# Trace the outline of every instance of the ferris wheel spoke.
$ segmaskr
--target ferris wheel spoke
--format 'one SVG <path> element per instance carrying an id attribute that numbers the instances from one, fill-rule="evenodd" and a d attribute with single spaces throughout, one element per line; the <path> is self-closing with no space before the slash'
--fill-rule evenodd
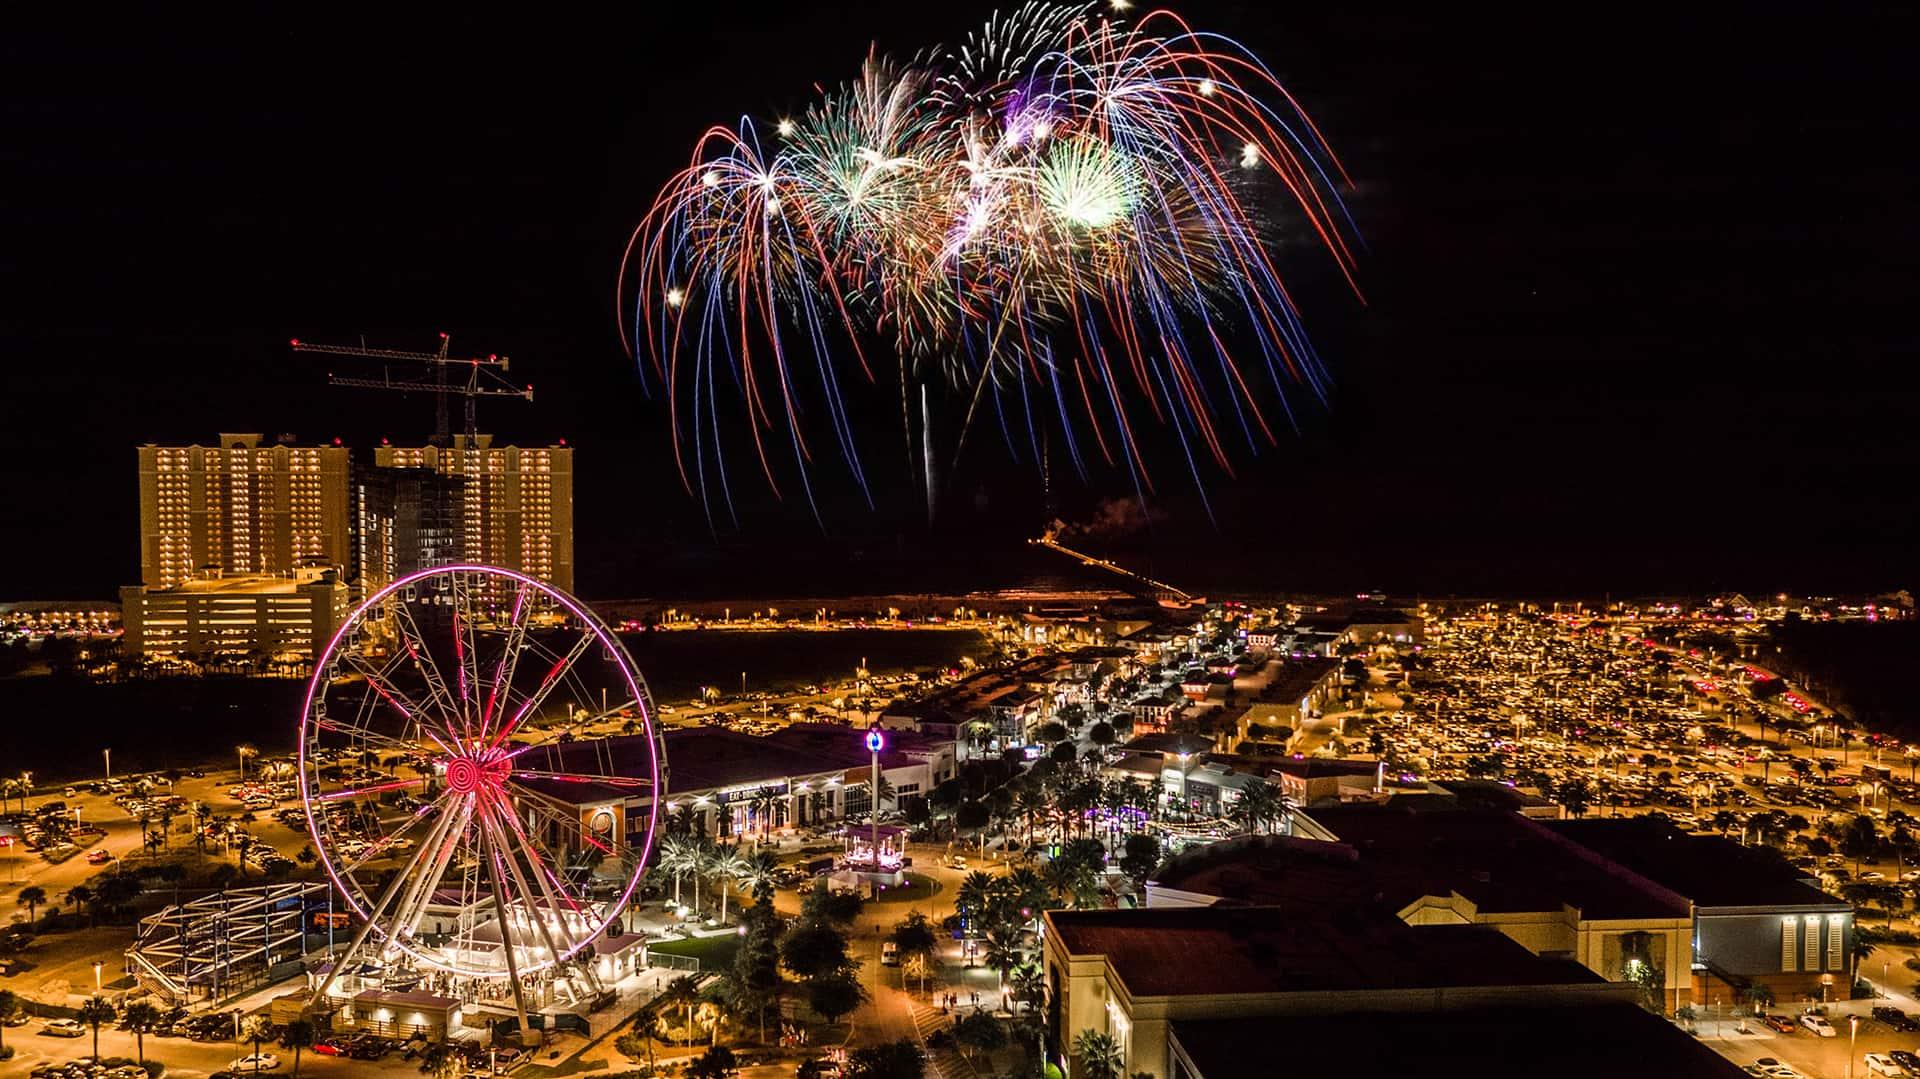
<path id="1" fill-rule="evenodd" d="M 606 784 L 612 786 L 635 788 L 652 786 L 652 781 L 644 778 L 570 772 L 558 772 L 522 769 L 515 769 L 509 775 L 514 779 L 540 779 L 570 782 Z"/>
<path id="2" fill-rule="evenodd" d="M 351 740 L 361 741 L 387 749 L 410 755 L 419 754 L 422 749 L 421 744 L 392 736 L 365 726 L 352 724 L 329 718 L 315 719 L 314 725 L 317 729 L 340 734 Z"/>
<path id="3" fill-rule="evenodd" d="M 536 710 L 578 660 L 589 649 L 596 636 L 590 631 L 581 636 L 567 652 L 555 661 L 535 688 L 522 703 L 510 721 L 506 724 L 490 739 L 489 744 L 496 747 L 502 744 L 532 712 Z"/>
<path id="4" fill-rule="evenodd" d="M 551 851 L 546 849 L 545 845 L 526 831 L 522 826 L 517 816 L 511 814 L 505 817 L 520 842 L 519 848 L 527 852 L 530 866 L 541 880 L 543 888 L 550 883 L 565 899 L 565 906 L 577 913 L 581 911 L 580 903 L 557 877 L 553 874 L 550 863 L 558 860 Z"/>
<path id="5" fill-rule="evenodd" d="M 602 856 L 612 856 L 618 853 L 615 848 L 589 834 L 578 819 L 558 810 L 536 797 L 519 799 L 517 806 L 525 808 L 558 828 L 560 835 L 577 839 L 600 852 Z M 620 822 L 616 821 L 616 830 Z"/>
<path id="6" fill-rule="evenodd" d="M 445 809 L 440 801 L 426 803 L 407 814 L 399 827 L 383 835 L 371 843 L 366 852 L 345 868 L 348 873 L 354 872 L 363 866 L 384 856 L 393 843 L 404 836 L 407 832 L 437 809 Z"/>
<path id="7" fill-rule="evenodd" d="M 516 849 L 532 860 L 537 855 L 529 848 L 516 846 L 507 836 L 495 814 L 489 811 L 483 819 L 495 852 L 501 852 L 500 863 L 514 884 L 528 919 L 557 963 L 564 953 L 553 938 L 547 911 L 558 911 L 551 904 L 550 895 L 543 903 L 543 896 L 530 885 L 515 855 Z M 569 935 L 569 952 L 578 949 Z M 503 938 L 510 936 L 503 928 Z"/>
<path id="8" fill-rule="evenodd" d="M 380 898 L 368 904 L 365 913 L 367 926 L 374 926 L 399 893 L 402 886 L 408 885 L 416 879 L 414 875 L 422 861 L 434 847 L 440 836 L 452 823 L 450 815 L 437 818 L 428 843 L 424 843 L 415 854 L 389 881 Z M 368 903 L 363 892 L 359 897 L 360 903 Z"/>
<path id="9" fill-rule="evenodd" d="M 428 687 L 428 698 L 434 705 L 446 729 L 452 729 L 457 712 L 432 652 L 412 613 L 410 606 L 404 602 L 396 604 L 393 621 L 400 633 L 405 651 L 417 672 Z"/>
<path id="10" fill-rule="evenodd" d="M 382 699 L 399 712 L 412 724 L 424 727 L 430 722 L 427 712 L 389 678 L 392 664 L 378 668 L 357 652 L 347 652 L 342 657 L 343 662 L 363 677 Z"/>
<path id="11" fill-rule="evenodd" d="M 449 862 L 467 837 L 473 811 L 471 800 L 464 800 L 465 804 L 457 811 L 444 814 L 450 826 L 442 831 L 433 847 L 433 857 L 426 872 L 418 873 L 412 880 L 401 904 L 396 906 L 388 935 L 390 940 L 397 941 L 411 938 L 425 909 L 444 876 Z M 418 855 L 412 865 L 420 864 Z"/>
<path id="12" fill-rule="evenodd" d="M 526 620 L 530 613 L 530 585 L 523 581 L 517 590 L 509 621 L 507 638 L 501 654 L 495 666 L 494 674 L 488 689 L 479 727 L 479 741 L 486 742 L 498 707 L 517 670 L 518 657 L 523 650 L 526 631 Z"/>
<path id="13" fill-rule="evenodd" d="M 309 800 L 315 802 L 322 803 L 369 796 L 418 785 L 425 782 L 425 777 L 411 779 L 402 779 L 356 788 L 349 788 L 312 795 Z"/>
<path id="14" fill-rule="evenodd" d="M 478 708 L 478 696 L 481 692 L 475 611 L 473 601 L 476 584 L 464 575 L 456 575 L 453 594 L 452 631 L 455 654 L 460 726 L 467 740 L 475 738 L 474 722 Z"/>

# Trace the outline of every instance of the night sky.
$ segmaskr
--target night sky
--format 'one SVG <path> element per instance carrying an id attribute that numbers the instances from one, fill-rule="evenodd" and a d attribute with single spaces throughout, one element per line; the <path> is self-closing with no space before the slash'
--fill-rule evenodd
<path id="1" fill-rule="evenodd" d="M 1468 592 L 1912 587 L 1920 556 L 1915 300 L 1920 293 L 1911 15 L 1867 6 L 1532 6 L 1519 18 L 1438 4 L 1410 17 L 1340 4 L 1177 4 L 1196 24 L 1240 38 L 1269 59 L 1355 177 L 1364 305 L 1303 247 L 1280 254 L 1337 389 L 1274 448 L 1209 481 L 1211 523 L 1174 460 L 1162 458 L 1149 528 L 1087 542 L 1201 587 Z M 877 511 L 830 490 L 824 531 L 803 506 L 740 483 L 740 525 L 713 532 L 674 474 L 664 408 L 645 398 L 613 328 L 613 279 L 628 232 L 704 126 L 746 113 L 773 119 L 855 73 L 871 41 L 898 55 L 964 34 L 988 6 L 884 3 L 628 5 L 629 16 L 493 22 L 460 14 L 418 23 L 328 9 L 101 15 L 80 26 L 12 26 L 0 40 L 0 341 L 7 373 L 0 399 L 0 599 L 105 597 L 137 576 L 135 444 L 208 440 L 224 429 L 366 443 L 428 434 L 431 401 L 327 388 L 328 362 L 287 352 L 288 337 L 428 348 L 443 329 L 459 348 L 511 354 L 536 403 L 482 403 L 482 429 L 578 446 L 579 588 L 588 597 L 772 586 L 792 591 L 907 580 L 988 585 L 1051 566 L 1022 545 L 1048 515 L 1032 465 L 979 438 L 932 532 L 900 474 L 884 481 Z M 1055 468 L 1052 510 L 1073 521 L 1130 492 L 1124 473 L 1098 472 L 1086 483 Z M 861 422 L 872 467 L 891 476 L 899 413 L 873 407 Z"/>

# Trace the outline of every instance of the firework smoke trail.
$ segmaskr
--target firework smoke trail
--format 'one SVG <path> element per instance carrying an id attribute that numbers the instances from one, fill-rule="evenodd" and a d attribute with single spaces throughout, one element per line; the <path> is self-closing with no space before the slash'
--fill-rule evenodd
<path id="1" fill-rule="evenodd" d="M 733 512 L 724 445 L 747 441 L 776 497 L 790 473 L 813 505 L 813 472 L 829 442 L 870 504 L 873 499 L 843 390 L 849 379 L 899 379 L 906 454 L 934 512 L 933 409 L 942 396 L 965 404 L 952 430 L 952 475 L 986 400 L 1017 461 L 1024 440 L 1038 465 L 1040 430 L 1057 430 L 1077 473 L 1121 467 L 1141 495 L 1155 487 L 1141 444 L 1143 422 L 1170 431 L 1204 500 L 1206 472 L 1232 473 L 1236 445 L 1254 454 L 1276 437 L 1262 399 L 1271 390 L 1291 425 L 1290 389 L 1324 395 L 1326 376 L 1272 257 L 1269 219 L 1310 235 L 1352 285 L 1356 234 L 1338 190 L 1349 182 L 1317 129 L 1256 55 L 1161 10 L 1128 24 L 1089 5 L 1030 4 L 999 14 L 957 48 L 929 51 L 900 64 L 869 54 L 858 78 L 788 121 L 709 128 L 654 200 L 629 243 L 616 290 L 623 336 L 664 390 L 674 430 L 676 464 L 690 493 Z M 739 400 L 738 431 L 723 431 L 720 396 Z M 890 350 L 898 369 L 882 377 L 872 359 Z"/>

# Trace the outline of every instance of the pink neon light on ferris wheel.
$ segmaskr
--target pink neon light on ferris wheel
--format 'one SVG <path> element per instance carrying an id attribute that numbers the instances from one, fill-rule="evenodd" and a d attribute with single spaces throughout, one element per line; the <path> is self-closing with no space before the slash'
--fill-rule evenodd
<path id="1" fill-rule="evenodd" d="M 498 567 L 460 563 L 417 571 L 388 584 L 351 611 L 317 659 L 303 703 L 299 744 L 299 792 L 320 863 L 350 910 L 365 924 L 356 941 L 376 937 L 428 967 L 475 978 L 498 977 L 503 971 L 472 969 L 421 948 L 411 937 L 427 906 L 438 897 L 451 852 L 492 849 L 490 888 L 510 888 L 541 939 L 530 939 L 508 919 L 499 924 L 504 948 L 546 951 L 547 957 L 518 967 L 522 975 L 537 973 L 578 956 L 625 910 L 651 857 L 664 796 L 662 754 L 644 681 L 611 629 L 575 598 L 526 574 Z M 488 681 L 465 637 L 479 632 L 459 608 L 466 591 L 450 588 L 459 702 L 439 701 L 445 685 L 428 678 L 424 706 L 390 683 L 394 664 L 379 667 L 354 647 L 371 614 L 406 589 L 433 578 L 457 581 L 463 575 L 503 579 L 518 584 L 507 640 L 525 645 L 524 618 L 531 592 L 545 595 L 586 632 L 570 652 L 547 671 L 511 720 L 490 731 L 519 658 L 503 650 Z M 645 786 L 652 792 L 642 841 L 617 899 L 594 918 L 549 862 L 555 861 L 531 826 L 539 812 L 558 819 L 558 811 L 536 799 L 516 800 L 512 781 L 596 783 L 625 792 Z M 644 775 L 595 774 L 577 765 L 546 771 L 518 767 L 518 759 L 536 748 L 551 751 L 561 743 L 512 744 L 505 740 L 563 679 L 562 674 L 597 646 L 611 661 L 638 716 L 647 749 Z M 383 740 L 387 748 L 425 753 L 445 776 L 445 791 L 369 846 L 371 852 L 346 865 L 322 809 L 337 801 L 414 786 L 426 777 L 324 793 L 316 789 L 318 762 L 308 756 L 324 733 L 367 747 Z M 341 669 L 363 676 L 384 705 L 401 714 L 434 748 L 375 733 L 365 725 L 377 709 L 361 708 L 359 728 L 315 710 L 326 701 L 330 675 Z M 398 882 L 376 900 L 353 879 L 362 864 L 388 851 L 414 826 L 429 819 L 428 838 L 399 876 L 417 872 L 430 852 L 433 881 L 405 888 L 412 910 L 390 908 Z M 401 653 L 423 673 L 438 666 L 409 614 L 391 623 L 405 640 Z M 562 913 L 558 943 L 541 910 L 570 910 L 589 926 L 576 936 Z M 578 828 L 577 839 L 608 856 L 617 852 L 590 834 L 585 820 L 558 821 Z M 572 742 L 565 746 L 591 748 L 592 742 Z M 342 967 L 354 956 L 337 957 Z M 379 924 L 389 914 L 396 924 Z"/>

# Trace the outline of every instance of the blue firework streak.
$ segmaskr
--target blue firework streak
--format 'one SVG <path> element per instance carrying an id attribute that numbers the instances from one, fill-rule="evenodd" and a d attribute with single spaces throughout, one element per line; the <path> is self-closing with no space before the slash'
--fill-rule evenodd
<path id="1" fill-rule="evenodd" d="M 1076 472 L 1122 468 L 1143 495 L 1154 487 L 1139 428 L 1144 423 L 1170 431 L 1202 496 L 1208 471 L 1231 474 L 1237 446 L 1250 453 L 1275 440 L 1274 402 L 1291 425 L 1290 391 L 1324 395 L 1327 377 L 1274 263 L 1270 222 L 1310 235 L 1352 285 L 1355 231 L 1339 190 L 1349 182 L 1319 132 L 1260 59 L 1228 38 L 1197 32 L 1166 11 L 1127 24 L 1087 6 L 1029 4 L 996 17 L 958 48 L 930 50 L 903 64 L 870 55 L 858 78 L 769 130 L 749 119 L 707 131 L 633 233 L 617 287 L 623 334 L 665 392 L 682 479 L 707 507 L 732 513 L 723 446 L 747 441 L 777 496 L 793 476 L 810 505 L 822 456 L 836 457 L 871 505 L 871 489 L 845 392 L 851 379 L 898 381 L 906 453 L 932 504 L 937 488 L 933 408 L 954 402 L 952 465 L 957 465 L 982 404 L 988 401 L 1013 454 L 1041 460 L 1039 429 L 1056 427 Z M 723 420 L 751 435 L 726 437 Z"/>

